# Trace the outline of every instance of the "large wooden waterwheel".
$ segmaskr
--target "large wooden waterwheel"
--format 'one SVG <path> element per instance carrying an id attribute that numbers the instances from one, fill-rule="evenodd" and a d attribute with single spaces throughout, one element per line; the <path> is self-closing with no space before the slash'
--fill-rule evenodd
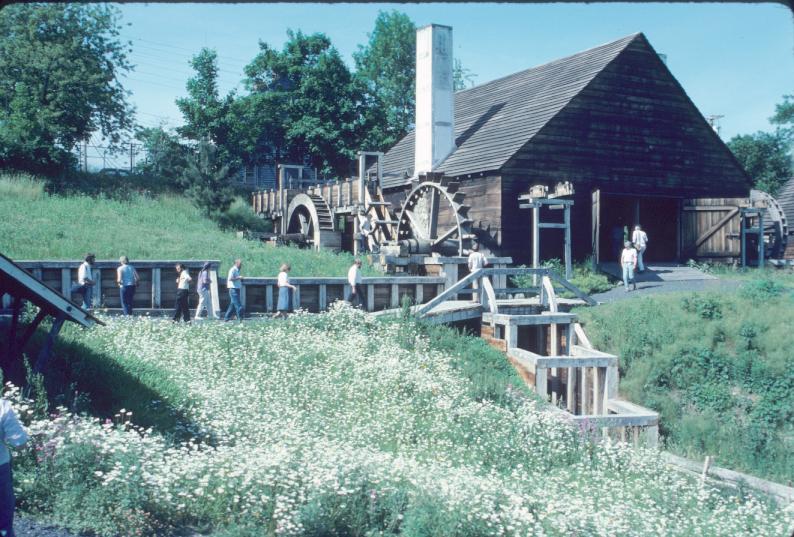
<path id="1" fill-rule="evenodd" d="M 464 204 L 465 194 L 459 190 L 460 184 L 445 177 L 434 174 L 427 174 L 417 181 L 403 203 L 399 214 L 397 228 L 397 241 L 408 244 L 411 253 L 426 254 L 436 252 L 448 255 L 467 255 L 474 235 L 471 230 L 471 221 L 468 217 L 469 206 Z"/>

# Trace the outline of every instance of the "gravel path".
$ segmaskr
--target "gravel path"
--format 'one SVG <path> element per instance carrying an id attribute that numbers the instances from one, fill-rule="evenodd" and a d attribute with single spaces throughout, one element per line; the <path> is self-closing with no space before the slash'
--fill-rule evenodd
<path id="1" fill-rule="evenodd" d="M 637 279 L 637 289 L 629 292 L 625 291 L 622 283 L 618 286 L 606 292 L 592 295 L 596 301 L 606 303 L 655 294 L 671 292 L 689 292 L 734 290 L 738 288 L 742 282 L 730 279 L 692 280 L 676 281 L 645 281 L 641 273 Z"/>

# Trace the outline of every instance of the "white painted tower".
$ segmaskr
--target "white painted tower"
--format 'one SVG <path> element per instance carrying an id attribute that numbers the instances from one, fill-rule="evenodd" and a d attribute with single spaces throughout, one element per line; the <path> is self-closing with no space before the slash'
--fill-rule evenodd
<path id="1" fill-rule="evenodd" d="M 420 173 L 432 171 L 455 149 L 454 136 L 454 102 L 453 79 L 452 27 L 432 24 L 417 30 L 416 47 L 416 108 L 415 131 L 415 154 L 414 177 Z"/>

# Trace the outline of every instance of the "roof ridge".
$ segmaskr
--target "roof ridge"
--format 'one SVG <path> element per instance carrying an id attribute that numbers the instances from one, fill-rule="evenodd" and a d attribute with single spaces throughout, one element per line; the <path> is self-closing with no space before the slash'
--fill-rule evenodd
<path id="1" fill-rule="evenodd" d="M 560 62 L 566 61 L 576 56 L 582 55 L 600 48 L 604 48 L 618 43 L 625 40 L 623 47 L 624 48 L 639 36 L 643 36 L 643 32 L 636 32 L 623 37 L 606 43 L 600 44 L 564 57 L 554 59 L 541 64 L 506 75 L 465 89 L 460 90 L 454 94 L 462 94 L 473 90 L 482 88 L 486 86 L 524 73 Z"/>

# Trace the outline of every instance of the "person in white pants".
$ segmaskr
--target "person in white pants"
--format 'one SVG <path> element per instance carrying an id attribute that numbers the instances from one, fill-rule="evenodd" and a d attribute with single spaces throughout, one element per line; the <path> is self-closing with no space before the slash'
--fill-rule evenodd
<path id="1" fill-rule="evenodd" d="M 206 308 L 208 319 L 215 319 L 217 318 L 213 310 L 211 298 L 211 278 L 210 274 L 211 266 L 211 262 L 206 262 L 198 276 L 197 292 L 199 297 L 195 316 L 195 320 L 199 320 L 202 310 Z"/>
<path id="2" fill-rule="evenodd" d="M 647 247 L 648 239 L 647 234 L 642 230 L 640 225 L 636 225 L 632 235 L 632 239 L 631 241 L 634 245 L 637 251 L 638 262 L 637 263 L 639 272 L 644 272 L 645 268 L 643 260 L 643 255 Z"/>

